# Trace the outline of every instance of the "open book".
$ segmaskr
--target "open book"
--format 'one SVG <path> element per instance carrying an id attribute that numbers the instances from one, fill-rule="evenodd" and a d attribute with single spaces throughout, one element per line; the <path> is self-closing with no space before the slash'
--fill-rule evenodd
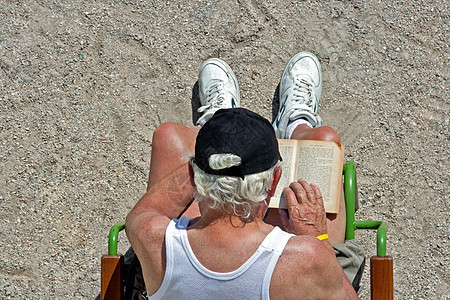
<path id="1" fill-rule="evenodd" d="M 270 202 L 269 207 L 274 208 L 287 208 L 283 192 L 284 187 L 289 187 L 290 183 L 301 178 L 305 180 L 309 183 L 315 183 L 320 189 L 322 195 L 326 212 L 331 213 L 337 213 L 339 208 L 339 201 L 342 188 L 342 173 L 345 145 L 342 143 L 308 140 L 278 139 L 279 147 L 282 160 L 282 176 L 278 185 L 275 193 Z"/>

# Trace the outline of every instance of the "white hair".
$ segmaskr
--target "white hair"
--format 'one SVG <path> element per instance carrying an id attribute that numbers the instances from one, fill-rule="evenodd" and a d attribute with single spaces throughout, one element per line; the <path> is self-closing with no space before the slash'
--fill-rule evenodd
<path id="1" fill-rule="evenodd" d="M 191 160 L 194 172 L 194 180 L 197 190 L 195 198 L 199 203 L 203 202 L 211 209 L 227 215 L 235 215 L 241 218 L 245 222 L 253 222 L 255 209 L 268 197 L 268 193 L 272 180 L 273 171 L 278 164 L 265 171 L 258 173 L 246 175 L 244 179 L 238 177 L 208 174 L 202 170 Z M 211 169 L 218 170 L 236 166 L 241 164 L 241 158 L 233 154 L 213 154 L 209 159 L 209 164 Z"/>

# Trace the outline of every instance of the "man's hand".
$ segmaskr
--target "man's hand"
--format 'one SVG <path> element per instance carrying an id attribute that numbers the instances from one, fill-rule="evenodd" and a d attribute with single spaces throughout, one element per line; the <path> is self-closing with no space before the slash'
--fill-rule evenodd
<path id="1" fill-rule="evenodd" d="M 287 231 L 296 235 L 311 235 L 315 237 L 327 233 L 327 223 L 322 196 L 319 188 L 314 184 L 308 184 L 305 180 L 301 179 L 296 182 L 292 182 L 289 188 L 284 188 L 284 193 L 288 210 L 280 209 L 280 213 L 283 224 Z"/>

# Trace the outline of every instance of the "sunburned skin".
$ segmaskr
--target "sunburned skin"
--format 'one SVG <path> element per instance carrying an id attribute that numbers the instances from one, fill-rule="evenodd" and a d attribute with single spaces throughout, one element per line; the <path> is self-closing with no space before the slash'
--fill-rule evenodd
<path id="1" fill-rule="evenodd" d="M 149 184 L 149 190 L 139 201 L 127 217 L 126 230 L 129 239 L 142 265 L 144 279 L 149 294 L 155 293 L 163 282 L 166 261 L 164 237 L 167 226 L 172 218 L 176 218 L 183 214 L 189 217 L 200 217 L 188 228 L 188 238 L 195 255 L 203 265 L 214 270 L 225 272 L 236 269 L 251 256 L 275 225 L 261 221 L 267 209 L 266 202 L 262 203 L 253 222 L 243 225 L 238 217 L 227 218 L 210 212 L 201 214 L 198 205 L 192 202 L 195 191 L 195 186 L 192 181 L 192 169 L 184 155 L 193 150 L 197 129 L 174 123 L 167 123 L 154 134 Z M 274 299 L 357 299 L 356 294 L 344 274 L 328 241 L 320 241 L 315 237 L 324 233 L 331 234 L 330 230 L 334 225 L 327 220 L 324 212 L 313 215 L 322 217 L 310 219 L 310 215 L 291 218 L 286 214 L 278 214 L 278 220 L 285 229 L 299 235 L 291 238 L 287 244 L 275 268 L 270 285 L 270 296 Z M 295 211 L 306 205 L 319 209 L 320 205 L 319 195 L 314 186 L 300 180 L 289 187 L 291 192 L 289 211 L 293 216 Z M 274 176 L 271 188 L 273 193 L 281 173 Z M 174 142 L 174 133 L 180 141 Z M 165 139 L 167 134 L 172 135 L 170 139 Z"/>

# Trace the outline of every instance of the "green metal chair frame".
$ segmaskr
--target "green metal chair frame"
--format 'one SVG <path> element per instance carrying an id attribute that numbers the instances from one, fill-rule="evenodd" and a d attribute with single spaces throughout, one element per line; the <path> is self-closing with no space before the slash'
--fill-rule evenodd
<path id="1" fill-rule="evenodd" d="M 117 255 L 118 238 L 119 232 L 125 229 L 125 220 L 123 221 L 118 223 L 112 226 L 109 233 L 108 246 L 108 254 L 111 255 Z"/>
<path id="2" fill-rule="evenodd" d="M 386 222 L 380 221 L 365 221 L 355 220 L 355 212 L 358 208 L 359 204 L 357 189 L 356 167 L 354 161 L 349 161 L 344 165 L 343 170 L 344 180 L 343 184 L 346 208 L 346 228 L 345 239 L 350 240 L 355 238 L 355 230 L 360 229 L 377 229 L 377 256 L 372 256 L 370 260 L 370 265 L 371 299 L 393 299 L 393 258 L 386 255 L 386 236 L 388 226 Z"/>
<path id="3" fill-rule="evenodd" d="M 363 221 L 355 220 L 355 211 L 359 208 L 359 203 L 357 191 L 356 168 L 354 161 L 350 161 L 343 165 L 343 174 L 344 178 L 343 182 L 346 210 L 346 228 L 345 239 L 350 240 L 355 238 L 355 231 L 358 229 L 377 229 L 377 256 L 371 257 L 371 293 L 372 299 L 393 299 L 393 261 L 392 257 L 386 255 L 386 243 L 387 223 L 382 221 Z M 119 264 L 123 264 L 123 256 L 121 263 L 119 260 L 121 256 L 117 254 L 118 236 L 120 231 L 125 228 L 125 220 L 112 226 L 109 233 L 108 248 L 108 256 L 115 257 Z M 112 276 L 108 275 L 105 281 L 104 277 L 103 264 L 103 256 L 102 259 L 102 299 L 112 299 L 108 295 L 107 290 L 110 285 L 109 280 Z M 119 287 L 113 286 L 114 289 L 123 290 L 123 286 Z M 116 299 L 122 299 L 120 295 Z M 120 270 L 120 277 L 122 272 Z"/>
<path id="4" fill-rule="evenodd" d="M 346 230 L 345 239 L 350 240 L 355 238 L 355 230 L 360 229 L 377 229 L 377 256 L 383 257 L 386 256 L 386 235 L 388 226 L 386 222 L 380 221 L 361 221 L 355 220 L 355 212 L 359 207 L 359 203 L 357 191 L 356 168 L 354 161 L 350 161 L 345 164 L 343 169 L 344 177 L 344 190 L 346 209 Z"/>

